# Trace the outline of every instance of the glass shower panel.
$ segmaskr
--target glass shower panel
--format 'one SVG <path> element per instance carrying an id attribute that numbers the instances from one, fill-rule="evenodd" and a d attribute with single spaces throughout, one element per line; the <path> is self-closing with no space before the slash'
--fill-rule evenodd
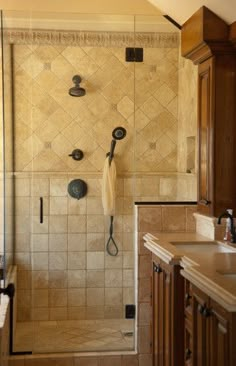
<path id="1" fill-rule="evenodd" d="M 19 275 L 23 283 L 23 275 L 29 280 L 29 286 L 21 290 L 21 296 L 28 295 L 23 305 L 19 302 L 17 325 L 21 331 L 15 337 L 18 351 L 22 351 L 20 339 L 33 341 L 28 350 L 34 353 L 134 350 L 134 319 L 126 319 L 126 305 L 135 305 L 134 292 L 134 250 L 133 209 L 134 149 L 134 62 L 125 62 L 126 47 L 134 47 L 134 20 L 133 16 L 32 13 L 30 19 L 30 29 L 25 29 L 19 16 L 17 20 L 20 30 L 10 32 L 14 50 L 15 86 L 18 91 L 19 105 L 15 120 L 15 126 L 21 126 L 15 132 L 15 171 L 17 183 L 24 188 L 24 196 L 29 204 L 29 215 L 23 214 L 20 220 L 25 220 L 28 228 L 24 234 L 28 246 L 27 267 Z M 106 155 L 110 150 L 113 130 L 118 126 L 126 129 L 126 138 L 116 141 L 114 156 L 117 171 L 116 200 L 113 237 L 119 250 L 116 256 L 109 255 L 106 250 L 110 227 L 110 217 L 104 216 L 101 198 L 102 174 Z M 68 194 L 68 183 L 80 179 L 87 184 L 87 195 L 77 200 Z M 79 97 L 69 96 L 69 90 L 76 87 L 85 89 L 85 95 Z M 82 160 L 74 160 L 71 155 L 76 148 L 83 151 Z M 80 79 L 79 85 L 73 82 Z"/>
<path id="2" fill-rule="evenodd" d="M 2 116 L 3 120 L 2 129 L 2 139 L 3 161 L 2 165 L 3 171 L 3 186 L 2 190 L 3 196 L 3 208 L 4 212 L 3 219 L 3 238 L 4 246 L 3 269 L 3 274 L 5 282 L 7 283 L 13 261 L 13 251 L 14 229 L 14 219 L 13 215 L 14 203 L 14 167 L 13 144 L 13 100 L 12 77 L 12 48 L 9 41 L 6 30 L 7 25 L 4 14 L 2 17 L 2 73 Z"/>

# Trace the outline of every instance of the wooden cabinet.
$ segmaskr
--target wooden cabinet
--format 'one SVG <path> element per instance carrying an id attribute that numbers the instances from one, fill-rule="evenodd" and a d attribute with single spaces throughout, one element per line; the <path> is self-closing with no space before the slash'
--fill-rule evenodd
<path id="1" fill-rule="evenodd" d="M 236 366 L 236 353 L 234 344 L 235 342 L 236 331 L 235 327 L 236 323 L 236 313 L 232 313 L 228 312 L 217 303 L 196 287 L 192 285 L 189 281 L 185 280 L 185 328 L 184 332 L 185 354 L 185 366 Z"/>
<path id="2" fill-rule="evenodd" d="M 201 213 L 214 216 L 218 216 L 228 208 L 236 209 L 235 171 L 236 167 L 236 122 L 236 50 L 232 30 L 230 33 L 230 26 L 208 9 L 203 7 L 198 11 L 183 25 L 181 34 L 182 40 L 182 55 L 191 60 L 198 65 L 198 114 L 198 142 L 199 154 L 198 177 L 198 211 Z"/>
<path id="3" fill-rule="evenodd" d="M 152 324 L 152 338 L 153 360 L 153 366 L 178 366 L 183 365 L 184 356 L 183 345 L 184 316 L 183 307 L 183 301 L 182 297 L 183 291 L 183 279 L 180 275 L 180 267 L 177 265 L 169 265 L 164 262 L 154 255 L 153 254 L 152 269 L 152 307 L 153 311 Z"/>

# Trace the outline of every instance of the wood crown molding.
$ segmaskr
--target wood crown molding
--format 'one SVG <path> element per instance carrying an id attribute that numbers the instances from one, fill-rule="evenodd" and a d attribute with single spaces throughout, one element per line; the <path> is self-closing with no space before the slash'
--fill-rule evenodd
<path id="1" fill-rule="evenodd" d="M 211 56 L 218 54 L 226 54 L 235 53 L 234 41 L 236 43 L 236 22 L 231 27 L 205 6 L 203 6 L 195 13 L 183 24 L 181 34 L 181 52 L 183 57 L 191 59 L 195 64 L 199 64 Z"/>

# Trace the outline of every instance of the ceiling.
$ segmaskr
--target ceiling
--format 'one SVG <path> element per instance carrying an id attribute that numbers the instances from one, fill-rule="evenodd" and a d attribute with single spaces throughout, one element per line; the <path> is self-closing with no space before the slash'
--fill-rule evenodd
<path id="1" fill-rule="evenodd" d="M 169 15 L 171 17 L 181 25 L 194 13 L 201 7 L 204 5 L 219 16 L 225 21 L 230 24 L 236 21 L 236 0 L 203 0 L 205 1 L 199 0 L 177 0 L 179 1 L 173 0 L 147 0 L 154 5 L 159 9 L 165 14 Z"/>

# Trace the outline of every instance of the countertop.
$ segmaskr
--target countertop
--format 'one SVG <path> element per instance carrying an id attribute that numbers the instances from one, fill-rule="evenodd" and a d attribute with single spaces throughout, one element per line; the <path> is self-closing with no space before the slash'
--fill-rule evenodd
<path id="1" fill-rule="evenodd" d="M 207 237 L 201 236 L 195 233 L 175 233 L 161 232 L 155 237 L 149 233 L 144 236 L 145 246 L 156 255 L 169 264 L 180 264 L 182 267 L 181 274 L 186 278 L 216 301 L 228 311 L 236 311 L 236 247 L 223 242 L 211 240 Z M 198 242 L 194 244 L 194 251 L 190 252 L 183 249 L 184 245 L 179 248 L 170 242 L 181 242 L 185 243 Z M 231 252 L 217 252 L 211 244 L 220 245 L 220 249 Z M 206 242 L 206 246 L 202 245 Z M 199 244 L 199 250 L 197 247 Z"/>

